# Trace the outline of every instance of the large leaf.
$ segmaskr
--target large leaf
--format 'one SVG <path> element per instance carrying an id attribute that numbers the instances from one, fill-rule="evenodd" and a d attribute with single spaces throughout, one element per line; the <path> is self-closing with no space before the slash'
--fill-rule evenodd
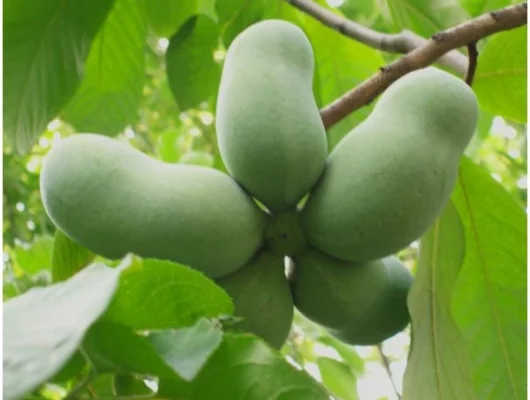
<path id="1" fill-rule="evenodd" d="M 350 367 L 351 371 L 357 375 L 361 375 L 364 371 L 364 360 L 357 352 L 354 347 L 346 344 L 328 335 L 317 337 L 318 341 L 331 347 L 335 349 L 338 353 L 344 362 Z"/>
<path id="2" fill-rule="evenodd" d="M 94 259 L 96 255 L 87 249 L 71 239 L 63 233 L 60 229 L 56 229 L 53 246 L 53 251 L 51 259 L 52 267 L 52 273 L 53 281 L 56 282 L 66 280 L 91 263 Z"/>
<path id="3" fill-rule="evenodd" d="M 414 283 L 409 294 L 408 302 L 412 321 L 412 343 L 405 375 L 403 397 L 410 400 L 443 400 L 448 399 L 457 400 L 476 399 L 471 386 L 471 372 L 469 366 L 468 345 L 463 338 L 451 312 L 451 302 L 454 289 L 463 263 L 465 250 L 465 238 L 464 227 L 454 206 L 451 201 L 421 241 L 418 265 Z"/>
<path id="4" fill-rule="evenodd" d="M 213 54 L 218 44 L 219 29 L 216 23 L 208 17 L 203 15 L 198 15 L 190 18 L 171 39 L 166 54 L 166 65 L 169 84 L 174 97 L 182 111 L 198 106 L 201 102 L 209 100 L 216 95 L 220 78 L 220 66 L 214 61 Z"/>
<path id="5" fill-rule="evenodd" d="M 182 327 L 192 325 L 202 317 L 216 317 L 223 314 L 228 315 L 233 312 L 233 305 L 229 296 L 211 280 L 196 270 L 174 263 L 152 259 L 146 259 L 130 268 L 122 274 L 117 292 L 105 315 L 106 319 L 137 329 L 161 329 Z"/>
<path id="6" fill-rule="evenodd" d="M 42 270 L 50 270 L 53 245 L 54 241 L 52 237 L 47 235 L 36 237 L 29 247 L 25 248 L 17 245 L 14 250 L 15 260 L 18 266 L 27 274 L 34 274 Z"/>
<path id="7" fill-rule="evenodd" d="M 8 301 L 3 305 L 4 321 L 4 351 L 3 355 L 4 377 L 4 399 L 16 399 L 37 387 L 60 370 L 72 356 L 88 328 L 105 310 L 116 288 L 120 271 L 126 264 L 116 269 L 110 268 L 103 264 L 93 264 L 67 281 L 44 288 L 32 289 L 25 294 Z"/>
<path id="8" fill-rule="evenodd" d="M 140 397 L 152 395 L 153 391 L 145 384 L 143 378 L 133 375 L 122 375 L 118 374 L 114 376 L 114 380 L 113 385 L 116 396 L 136 396 Z"/>
<path id="9" fill-rule="evenodd" d="M 90 360 L 91 364 L 99 374 L 112 372 L 121 374 L 126 373 L 147 374 L 155 376 L 177 379 L 178 375 L 165 363 L 146 337 L 135 334 L 130 328 L 121 325 L 106 321 L 99 321 L 91 327 L 87 333 L 82 346 L 84 352 Z"/>
<path id="10" fill-rule="evenodd" d="M 219 346 L 222 340 L 222 331 L 219 325 L 211 321 L 204 319 L 200 319 L 195 325 L 177 330 L 156 332 L 148 336 L 151 343 L 165 362 L 183 378 L 188 381 L 193 380 L 212 354 Z"/>
<path id="11" fill-rule="evenodd" d="M 460 0 L 460 3 L 465 10 L 472 16 L 474 17 L 485 12 L 492 11 L 505 7 L 511 4 L 517 2 L 510 0 Z"/>
<path id="12" fill-rule="evenodd" d="M 328 357 L 319 357 L 316 361 L 318 367 L 322 378 L 322 381 L 325 386 L 333 395 L 338 400 L 360 400 L 357 391 L 357 383 L 356 378 L 349 367 L 344 363 Z"/>
<path id="13" fill-rule="evenodd" d="M 241 334 L 225 334 L 223 342 L 193 382 L 161 380 L 159 388 L 159 396 L 173 398 L 185 398 L 189 400 L 202 400 L 206 399 L 227 400 L 241 399 L 250 400 L 327 400 L 329 396 L 306 372 L 297 370 L 282 357 L 262 341 L 251 335 Z"/>
<path id="14" fill-rule="evenodd" d="M 124 326 L 106 321 L 100 321 L 89 330 L 83 343 L 83 348 L 95 369 L 100 373 L 112 372 L 122 374 L 131 373 L 148 375 L 175 380 L 184 379 L 188 381 L 192 380 L 219 346 L 222 339 L 222 332 L 220 327 L 205 319 L 201 319 L 193 326 L 176 330 L 168 330 L 152 332 L 148 337 L 136 335 L 131 329 Z"/>
<path id="15" fill-rule="evenodd" d="M 460 273 L 452 301 L 452 314 L 468 344 L 472 374 L 472 383 L 478 399 L 522 399 L 526 397 L 527 383 L 527 337 L 527 243 L 526 214 L 508 192 L 485 171 L 468 160 L 463 161 L 458 182 L 453 198 L 465 228 L 466 245 L 464 264 Z"/>
<path id="16" fill-rule="evenodd" d="M 61 114 L 64 119 L 76 127 L 78 131 L 99 133 L 109 135 L 115 135 L 121 132 L 128 124 L 132 124 L 136 118 L 137 109 L 142 97 L 143 86 L 145 79 L 145 67 L 144 56 L 147 27 L 143 7 L 143 3 L 137 0 L 116 0 L 115 7 L 109 15 L 107 20 L 95 39 L 86 63 L 86 71 L 81 86 Z"/>
<path id="17" fill-rule="evenodd" d="M 387 16 L 391 21 L 396 31 L 406 29 L 425 37 L 429 37 L 435 33 L 460 23 L 469 18 L 464 9 L 460 6 L 458 0 L 384 0 L 388 14 Z"/>
<path id="18" fill-rule="evenodd" d="M 83 369 L 87 366 L 87 361 L 83 355 L 80 351 L 76 351 L 70 359 L 63 366 L 56 374 L 49 379 L 49 382 L 56 383 L 63 383 L 69 380 L 80 376 L 83 372 Z"/>
<path id="19" fill-rule="evenodd" d="M 267 7 L 271 7 L 266 0 L 225 0 L 216 2 L 216 10 L 221 28 L 222 32 L 222 37 L 225 47 L 228 47 L 237 35 L 246 28 L 251 25 L 262 20 Z"/>
<path id="20" fill-rule="evenodd" d="M 145 0 L 145 4 L 147 16 L 150 25 L 158 36 L 171 37 L 189 17 L 198 14 L 204 14 L 210 17 L 211 19 L 216 20 L 215 6 L 216 0 L 159 0 L 155 1 L 149 0 Z"/>
<path id="21" fill-rule="evenodd" d="M 51 119 L 55 117 L 74 93 L 83 73 L 83 66 L 93 39 L 113 5 L 113 0 L 72 1 L 56 0 L 18 0 L 5 2 L 3 11 L 4 81 L 4 131 L 6 139 L 19 154 L 28 152 Z"/>
<path id="22" fill-rule="evenodd" d="M 527 122 L 527 27 L 522 27 L 510 31 L 498 33 L 489 39 L 483 51 L 479 54 L 477 70 L 474 79 L 473 88 L 479 100 L 481 107 L 495 115 L 499 115 L 518 122 Z"/>

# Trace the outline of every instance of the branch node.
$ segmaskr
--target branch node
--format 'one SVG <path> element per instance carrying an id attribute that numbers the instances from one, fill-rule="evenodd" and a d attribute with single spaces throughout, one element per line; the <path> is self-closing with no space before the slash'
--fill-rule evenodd
<path id="1" fill-rule="evenodd" d="M 410 31 L 405 30 L 399 33 L 392 34 L 384 33 L 377 31 L 362 25 L 330 10 L 316 1 L 312 0 L 284 0 L 302 12 L 313 17 L 324 25 L 347 37 L 349 37 L 370 47 L 389 52 L 396 53 L 408 53 L 413 50 L 428 43 L 428 40 Z M 438 61 L 442 65 L 446 66 L 460 75 L 464 76 L 466 72 L 468 63 L 466 57 L 461 53 L 453 50 L 442 56 Z"/>
<path id="2" fill-rule="evenodd" d="M 396 80 L 409 72 L 423 68 L 435 62 L 447 53 L 463 46 L 467 46 L 471 58 L 475 58 L 475 61 L 471 60 L 462 67 L 463 71 L 462 75 L 466 75 L 466 82 L 472 83 L 478 52 L 476 52 L 476 41 L 498 32 L 510 30 L 527 24 L 527 4 L 517 4 L 500 10 L 494 15 L 498 20 L 492 19 L 489 12 L 461 24 L 448 29 L 432 36 L 432 39 L 417 47 L 401 58 L 384 67 L 379 67 L 378 72 L 320 110 L 321 117 L 327 130 L 356 110 L 370 103 Z M 458 55 L 463 56 L 459 51 Z"/>
<path id="3" fill-rule="evenodd" d="M 445 31 L 440 31 L 442 32 L 438 32 L 431 36 L 431 39 L 436 42 L 442 42 L 446 37 L 447 36 Z"/>
<path id="4" fill-rule="evenodd" d="M 341 21 L 336 27 L 337 31 L 342 34 L 345 34 L 346 30 L 347 21 L 345 20 L 346 21 Z"/>
<path id="5" fill-rule="evenodd" d="M 491 13 L 490 11 L 490 15 L 495 21 L 499 21 L 500 19 L 500 11 L 492 11 Z"/>

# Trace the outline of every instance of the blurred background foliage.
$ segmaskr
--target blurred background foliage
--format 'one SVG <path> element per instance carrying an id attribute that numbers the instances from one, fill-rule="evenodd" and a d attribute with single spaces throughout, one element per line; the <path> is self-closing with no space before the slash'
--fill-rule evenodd
<path id="1" fill-rule="evenodd" d="M 225 170 L 217 146 L 215 130 L 215 102 L 220 71 L 226 48 L 234 37 L 249 24 L 265 18 L 280 17 L 293 21 L 305 30 L 313 44 L 316 59 L 315 94 L 319 106 L 323 106 L 376 72 L 379 67 L 400 56 L 393 54 L 384 54 L 344 37 L 295 9 L 285 1 L 202 0 L 185 2 L 167 0 L 152 2 L 145 0 L 145 12 L 148 23 L 142 57 L 146 72 L 141 77 L 141 91 L 133 100 L 135 109 L 130 120 L 122 125 L 116 137 L 150 155 L 166 162 L 198 164 Z M 59 117 L 50 122 L 28 154 L 18 155 L 5 139 L 3 145 L 3 210 L 4 300 L 24 292 L 33 286 L 49 284 L 54 227 L 44 211 L 39 192 L 39 173 L 43 158 L 56 141 L 78 132 L 77 126 L 92 126 L 77 116 L 75 107 L 70 107 L 65 119 Z M 356 348 L 343 345 L 325 334 L 321 329 L 298 314 L 290 338 L 283 351 L 292 361 L 301 365 L 324 382 L 337 399 L 357 399 L 359 393 L 371 393 L 360 399 L 395 398 L 394 392 L 376 347 Z M 424 37 L 481 13 L 510 4 L 508 0 L 485 1 L 453 0 L 394 0 L 346 1 L 334 0 L 325 5 L 357 22 L 382 32 L 395 33 L 407 28 Z M 527 124 L 481 110 L 479 128 L 466 153 L 503 185 L 525 209 L 527 204 Z M 409 341 L 408 331 L 388 340 L 383 349 L 390 360 L 398 392 L 405 365 Z M 367 115 L 371 107 L 360 109 L 330 131 L 330 146 L 336 144 L 341 137 Z M 416 242 L 399 254 L 411 269 L 415 269 Z M 372 393 L 368 387 L 374 379 L 379 382 Z M 87 61 L 86 79 L 90 79 L 91 67 Z M 129 4 L 124 0 L 117 0 L 116 4 Z"/>

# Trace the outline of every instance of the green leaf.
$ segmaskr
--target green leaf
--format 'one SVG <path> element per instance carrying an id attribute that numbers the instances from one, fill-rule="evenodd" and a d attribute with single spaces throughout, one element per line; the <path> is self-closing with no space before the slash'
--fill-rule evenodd
<path id="1" fill-rule="evenodd" d="M 81 372 L 82 374 L 83 369 L 87 364 L 87 362 L 83 355 L 78 350 L 73 355 L 67 362 L 50 380 L 52 382 L 59 383 L 63 383 L 71 379 L 77 377 Z"/>
<path id="2" fill-rule="evenodd" d="M 154 347 L 167 364 L 183 378 L 188 381 L 193 380 L 212 354 L 219 346 L 222 340 L 222 332 L 219 326 L 205 319 L 200 319 L 196 324 L 190 327 L 172 331 L 155 332 L 149 335 L 149 340 Z"/>
<path id="3" fill-rule="evenodd" d="M 145 0 L 145 4 L 147 16 L 150 25 L 158 36 L 171 37 L 181 26 L 187 19 L 196 14 L 205 14 L 216 22 L 217 18 L 215 11 L 215 5 L 216 0 L 158 0 L 157 1 Z"/>
<path id="4" fill-rule="evenodd" d="M 52 267 L 52 273 L 53 281 L 56 282 L 66 280 L 91 263 L 94 259 L 96 255 L 87 249 L 71 239 L 58 229 L 57 228 L 53 245 L 53 251 L 51 259 Z"/>
<path id="5" fill-rule="evenodd" d="M 5 301 L 10 298 L 15 297 L 19 294 L 19 291 L 13 282 L 6 282 L 4 279 L 3 288 L 3 301 Z"/>
<path id="6" fill-rule="evenodd" d="M 175 373 L 162 359 L 146 337 L 135 334 L 130 328 L 110 322 L 102 320 L 93 325 L 87 333 L 83 343 L 83 350 L 98 373 L 106 373 L 110 372 L 123 374 L 130 373 L 145 374 L 164 377 L 168 377 L 173 379 L 178 377 Z"/>
<path id="7" fill-rule="evenodd" d="M 485 12 L 492 11 L 508 6 L 516 1 L 506 0 L 460 0 L 461 6 L 471 15 L 469 16 L 475 17 Z"/>
<path id="8" fill-rule="evenodd" d="M 408 303 L 412 321 L 412 342 L 404 382 L 403 397 L 410 400 L 443 400 L 447 399 L 458 400 L 476 399 L 471 386 L 471 372 L 469 366 L 468 344 L 462 335 L 451 312 L 451 303 L 454 290 L 464 259 L 465 249 L 465 238 L 464 227 L 454 206 L 451 201 L 421 240 L 417 270 L 414 283 L 409 294 Z"/>
<path id="9" fill-rule="evenodd" d="M 464 9 L 459 5 L 458 0 L 384 0 L 385 7 L 388 11 L 387 17 L 392 23 L 396 31 L 407 29 L 421 36 L 428 37 L 437 32 L 458 24 L 468 19 L 469 17 Z"/>
<path id="10" fill-rule="evenodd" d="M 318 341 L 331 347 L 335 349 L 346 364 L 351 368 L 352 372 L 358 375 L 362 374 L 364 371 L 364 360 L 357 352 L 353 346 L 349 346 L 330 336 L 326 335 L 327 336 L 321 336 L 317 338 Z"/>
<path id="11" fill-rule="evenodd" d="M 223 43 L 227 48 L 238 34 L 251 25 L 262 20 L 268 5 L 266 0 L 225 0 L 216 2 L 216 10 L 219 20 L 219 24 L 221 27 Z"/>
<path id="12" fill-rule="evenodd" d="M 89 326 L 104 312 L 116 288 L 121 268 L 112 269 L 103 264 L 93 264 L 67 281 L 44 288 L 33 289 L 4 303 L 3 307 L 4 319 L 4 351 L 3 355 L 4 375 L 4 399 L 16 399 L 34 389 L 51 377 L 63 367 L 74 353 Z"/>
<path id="13" fill-rule="evenodd" d="M 174 97 L 182 111 L 198 106 L 201 102 L 206 101 L 216 94 L 220 78 L 220 66 L 214 61 L 213 54 L 217 46 L 219 33 L 217 24 L 211 19 L 203 15 L 199 15 L 190 18 L 171 39 L 166 54 L 166 65 L 168 81 Z"/>
<path id="14" fill-rule="evenodd" d="M 156 329 L 177 328 L 192 325 L 202 317 L 215 317 L 233 312 L 233 305 L 229 296 L 211 280 L 201 273 L 188 267 L 166 261 L 151 259 L 146 259 L 130 268 L 122 274 L 116 294 L 105 315 L 105 319 L 137 329 Z"/>
<path id="15" fill-rule="evenodd" d="M 527 27 L 522 27 L 513 30 L 499 33 L 489 38 L 484 50 L 479 55 L 477 68 L 473 83 L 473 88 L 478 98 L 481 107 L 495 115 L 499 115 L 517 122 L 527 122 L 527 116 L 527 33 Z"/>
<path id="16" fill-rule="evenodd" d="M 137 115 L 137 109 L 142 98 L 142 92 L 145 79 L 145 43 L 147 35 L 147 26 L 141 1 L 136 0 L 117 0 L 113 10 L 109 15 L 106 22 L 96 37 L 93 44 L 85 66 L 85 76 L 77 92 L 61 113 L 62 118 L 83 132 L 94 132 L 113 136 L 119 133 L 129 124 L 133 123 Z"/>
<path id="17" fill-rule="evenodd" d="M 4 77 L 4 133 L 7 141 L 20 154 L 27 153 L 45 129 L 50 120 L 54 118 L 74 93 L 83 73 L 83 66 L 93 39 L 113 5 L 114 0 L 96 0 L 85 2 L 54 0 L 18 0 L 6 2 L 3 15 Z"/>
<path id="18" fill-rule="evenodd" d="M 97 323 L 89 330 L 83 343 L 83 349 L 98 373 L 114 372 L 120 374 L 141 374 L 155 376 L 172 380 L 190 380 L 194 378 L 220 344 L 222 339 L 222 330 L 211 322 L 201 319 L 194 326 L 177 330 L 156 331 L 146 337 L 137 335 L 129 328 L 122 325 L 106 321 L 101 321 Z"/>
<path id="19" fill-rule="evenodd" d="M 54 238 L 48 235 L 44 235 L 35 238 L 28 249 L 18 246 L 15 247 L 14 252 L 16 264 L 27 274 L 35 274 L 42 270 L 51 270 L 51 261 Z"/>
<path id="20" fill-rule="evenodd" d="M 281 356 L 262 341 L 251 335 L 241 334 L 225 334 L 223 342 L 193 382 L 189 383 L 182 381 L 159 380 L 159 396 L 174 398 L 180 396 L 189 400 L 202 400 L 206 399 L 227 400 L 239 399 L 252 400 L 285 400 L 328 400 L 329 397 L 325 390 L 304 371 L 297 370 Z"/>
<path id="21" fill-rule="evenodd" d="M 453 198 L 464 225 L 466 243 L 464 264 L 460 273 L 452 301 L 452 314 L 468 343 L 473 386 L 478 399 L 523 399 L 526 395 L 527 385 L 526 342 L 527 324 L 527 246 L 526 213 L 509 193 L 484 170 L 466 159 L 461 166 L 458 183 Z"/>
<path id="22" fill-rule="evenodd" d="M 494 116 L 491 114 L 481 109 L 479 115 L 476 131 L 472 138 L 470 143 L 467 147 L 464 154 L 473 160 L 476 153 L 482 149 L 482 145 L 485 139 L 489 136 L 490 132 L 493 122 Z"/>
<path id="23" fill-rule="evenodd" d="M 177 128 L 175 128 L 164 131 L 159 137 L 160 144 L 159 149 L 159 159 L 165 162 L 172 163 L 177 162 L 180 158 L 180 150 L 177 143 L 177 140 L 181 134 L 181 130 Z"/>
<path id="24" fill-rule="evenodd" d="M 210 153 L 206 151 L 191 151 L 186 153 L 180 158 L 179 162 L 183 164 L 197 165 L 201 166 L 212 167 L 214 163 L 214 156 Z"/>
<path id="25" fill-rule="evenodd" d="M 359 400 L 357 389 L 357 381 L 350 368 L 345 364 L 332 358 L 324 357 L 319 357 L 316 361 L 318 367 L 321 375 L 323 384 L 337 400 Z"/>
<path id="26" fill-rule="evenodd" d="M 127 396 L 150 395 L 154 392 L 147 386 L 142 378 L 137 377 L 133 375 L 124 375 L 118 374 L 114 376 L 114 380 L 113 385 L 116 396 Z"/>
<path id="27" fill-rule="evenodd" d="M 110 374 L 102 374 L 97 376 L 94 380 L 90 381 L 90 385 L 85 388 L 77 397 L 79 399 L 114 399 L 116 395 L 114 388 L 114 375 Z"/>

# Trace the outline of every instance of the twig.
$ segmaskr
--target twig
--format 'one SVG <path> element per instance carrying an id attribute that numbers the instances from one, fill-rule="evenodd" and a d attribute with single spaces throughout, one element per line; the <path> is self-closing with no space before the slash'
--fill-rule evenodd
<path id="1" fill-rule="evenodd" d="M 68 393 L 64 399 L 65 400 L 73 400 L 78 399 L 83 391 L 97 376 L 96 372 L 92 369 L 90 369 L 87 375 L 78 382 L 72 390 Z"/>
<path id="2" fill-rule="evenodd" d="M 377 347 L 380 356 L 387 374 L 390 380 L 397 397 L 399 400 L 403 399 L 397 388 L 394 381 L 390 367 L 390 362 L 386 355 L 384 353 L 382 348 L 382 344 L 378 344 Z"/>
<path id="3" fill-rule="evenodd" d="M 373 48 L 394 53 L 408 53 L 417 48 L 427 43 L 428 40 L 408 30 L 404 30 L 397 34 L 387 34 L 376 31 L 354 22 L 334 13 L 311 0 L 286 0 L 291 5 L 313 17 L 325 25 L 336 30 L 346 36 L 354 39 Z M 458 51 L 452 50 L 441 57 L 437 62 L 453 70 L 459 75 L 464 76 L 467 70 L 468 61 L 466 56 Z"/>
<path id="4" fill-rule="evenodd" d="M 327 130 L 352 112 L 371 102 L 397 79 L 409 72 L 429 66 L 438 58 L 450 50 L 464 46 L 497 32 L 508 30 L 525 25 L 527 21 L 527 3 L 522 3 L 486 14 L 436 34 L 425 44 L 383 68 L 377 73 L 321 110 L 321 116 Z"/>
<path id="5" fill-rule="evenodd" d="M 467 45 L 469 60 L 468 70 L 466 74 L 465 81 L 469 86 L 472 86 L 472 84 L 475 72 L 477 65 L 478 52 L 477 50 L 476 42 L 471 43 Z"/>

